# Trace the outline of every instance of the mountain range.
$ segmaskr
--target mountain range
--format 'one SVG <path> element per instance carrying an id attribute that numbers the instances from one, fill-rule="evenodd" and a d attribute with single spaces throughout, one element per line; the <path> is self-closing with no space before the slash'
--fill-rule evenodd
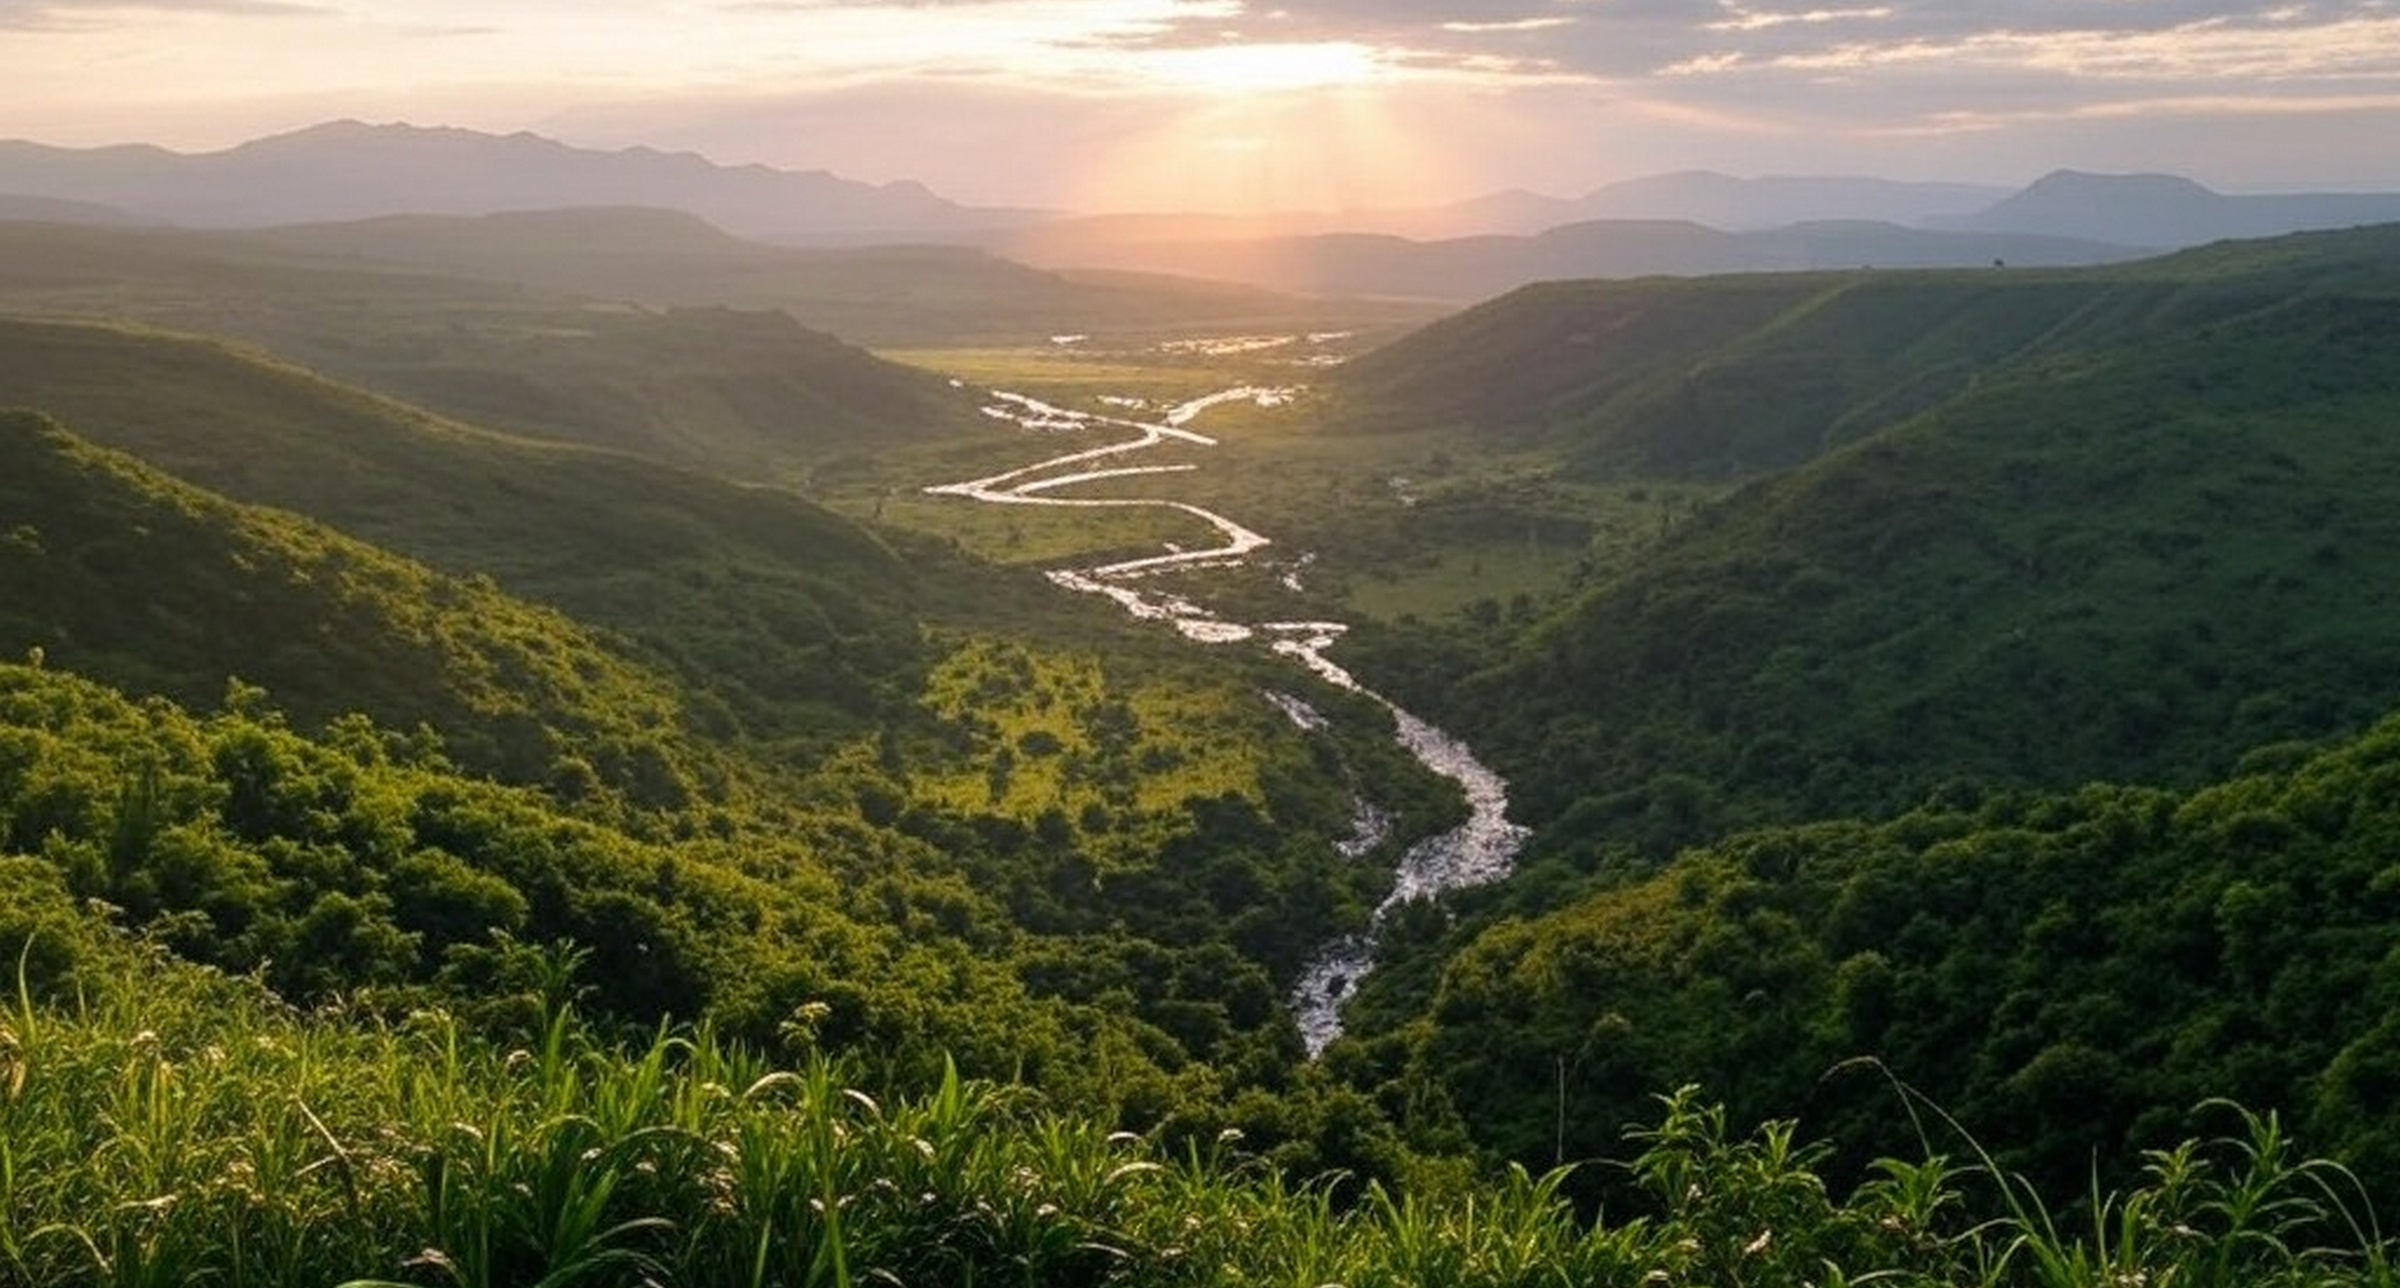
<path id="1" fill-rule="evenodd" d="M 682 209 L 743 234 L 837 243 L 951 237 L 1026 220 L 1024 212 L 971 210 L 911 182 L 871 185 L 817 171 L 799 172 L 757 165 L 721 166 L 695 154 L 633 148 L 612 152 L 579 148 L 529 133 L 497 135 L 468 130 L 342 120 L 255 140 L 215 153 L 181 154 L 145 145 L 66 150 L 18 140 L 0 144 L 0 191 L 95 204 L 143 221 L 202 227 L 237 227 L 356 219 L 398 213 L 472 215 L 514 210 L 594 206 L 660 206 Z"/>
<path id="2" fill-rule="evenodd" d="M 0 142 L 0 218 L 240 228 L 345 221 L 403 214 L 467 216 L 579 207 L 650 207 L 688 212 L 740 237 L 821 246 L 921 243 L 972 245 L 1043 267 L 1104 267 L 1227 277 L 1271 288 L 1466 298 L 1549 277 L 1857 265 L 1964 266 L 1993 260 L 2068 265 L 2211 241 L 2400 220 L 2400 194 L 2226 195 L 2176 175 L 2053 173 L 2024 188 L 1857 177 L 1728 175 L 1692 170 L 1613 183 L 1572 199 L 1514 190 L 1423 208 L 1224 215 L 1168 212 L 1095 216 L 958 204 L 913 181 L 870 185 L 823 172 L 718 164 L 691 152 L 584 149 L 542 136 L 340 120 L 196 155 L 144 145 L 69 150 L 25 141 Z"/>

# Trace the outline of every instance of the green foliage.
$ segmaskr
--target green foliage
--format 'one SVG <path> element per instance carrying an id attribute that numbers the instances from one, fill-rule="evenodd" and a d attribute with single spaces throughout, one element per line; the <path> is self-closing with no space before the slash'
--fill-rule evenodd
<path id="1" fill-rule="evenodd" d="M 2195 327 L 2226 323 L 2283 300 L 2319 292 L 2389 297 L 2397 287 L 2388 266 L 2400 234 L 2387 227 L 2295 236 L 2094 269 L 1783 274 L 1538 284 L 1440 321 L 1342 370 L 1345 425 L 1379 433 L 1433 426 L 1464 430 L 1464 442 L 1549 445 L 1568 453 L 1578 473 L 1744 477 L 1789 468 L 1973 390 L 1982 379 L 2029 361 L 2168 340 Z"/>
<path id="2" fill-rule="evenodd" d="M 71 915 L 60 930 L 91 965 L 79 1005 L 52 1008 L 21 989 L 0 1016 L 0 1280 L 49 1286 L 232 1283 L 251 1285 L 787 1284 L 966 1283 L 1169 1286 L 1274 1283 L 1491 1288 L 1659 1281 L 1702 1284 L 1864 1283 L 2091 1288 L 2135 1282 L 2262 1286 L 2390 1283 L 2389 1247 L 2359 1192 L 2329 1163 L 2299 1158 L 2272 1118 L 2244 1115 L 2235 1135 L 2153 1154 L 2141 1185 L 2093 1198 L 2090 1214 L 2041 1206 L 1995 1168 L 1884 1159 L 1873 1181 L 1838 1194 L 1786 1122 L 1741 1135 L 1690 1090 L 1657 1100 L 1626 1167 L 1656 1198 L 1648 1215 L 1591 1222 L 1562 1196 L 1563 1174 L 1508 1170 L 1483 1183 L 1408 1195 L 1372 1185 L 1353 1203 L 1248 1164 L 1223 1141 L 1179 1153 L 1054 1112 L 1024 1090 L 937 1072 L 908 1094 L 870 1096 L 853 1088 L 850 1067 L 817 1056 L 780 1064 L 704 1028 L 610 1043 L 558 996 L 526 995 L 539 1020 L 523 1045 L 490 1044 L 438 1009 L 383 1021 L 338 1007 L 303 1016 L 255 987 L 163 958 L 148 946 Z M 545 955 L 548 976 L 572 974 L 575 953 Z"/>
<path id="3" fill-rule="evenodd" d="M 499 594 L 488 581 L 450 579 L 292 516 L 230 505 L 117 454 L 92 448 L 35 414 L 0 414 L 0 507 L 16 521 L 17 539 L 0 545 L 0 654 L 39 649 L 50 664 L 196 705 L 215 700 L 234 676 L 266 687 L 282 710 L 312 726 L 358 711 L 389 727 L 432 726 L 461 764 L 517 782 L 551 783 L 574 761 L 596 766 L 604 788 L 645 809 L 683 805 L 694 770 L 673 684 L 614 653 L 587 629 Z"/>
<path id="4" fill-rule="evenodd" d="M 758 1041 L 778 1041 L 794 1008 L 819 1007 L 808 1036 L 891 1079 L 922 1073 L 950 1053 L 978 1074 L 1018 1073 L 1069 1103 L 1122 1122 L 1215 1130 L 1221 1101 L 1280 1078 L 1301 1057 L 1279 995 L 1329 925 L 1360 924 L 1388 877 L 1334 852 L 1360 784 L 1392 781 L 1401 754 L 1364 718 L 1343 738 L 1302 733 L 1243 677 L 1195 686 L 1113 676 L 1092 663 L 984 640 L 961 645 L 914 723 L 834 757 L 761 815 L 723 798 L 657 815 L 621 815 L 558 788 L 508 788 L 466 776 L 429 733 L 399 736 L 358 715 L 334 718 L 318 736 L 291 727 L 259 689 L 234 684 L 218 714 L 196 719 L 162 697 L 136 703 L 53 666 L 0 667 L 0 847 L 43 855 L 82 896 L 106 900 L 178 953 L 261 977 L 295 1000 L 365 993 L 393 1006 L 435 997 L 504 1032 L 524 1019 L 485 1000 L 522 972 L 518 945 L 567 937 L 590 944 L 600 1011 L 622 1021 L 709 1016 Z M 1053 779 L 1010 798 L 989 798 L 978 769 L 986 727 L 1047 712 L 1067 718 L 1045 744 L 1036 726 L 997 734 Z M 972 800 L 951 800 L 951 781 L 975 783 Z M 1321 1127 L 1306 1118 L 1288 1128 L 1301 1141 Z M 1195 775 L 1179 787 L 1172 766 L 1189 759 Z"/>
<path id="5" fill-rule="evenodd" d="M 1037 999 L 1015 975 L 1011 929 L 991 905 L 940 880 L 946 861 L 897 837 L 852 836 L 850 856 L 819 856 L 807 835 L 662 842 L 568 815 L 540 793 L 481 782 L 362 722 L 345 722 L 339 743 L 312 742 L 270 715 L 234 708 L 200 721 L 160 700 L 138 705 L 64 673 L 0 667 L 0 850 L 41 855 L 77 896 L 105 901 L 177 953 L 259 977 L 296 1001 L 365 994 L 395 1007 L 442 997 L 501 1032 L 524 1019 L 487 1001 L 524 976 L 523 944 L 570 938 L 593 946 L 577 983 L 605 982 L 602 1012 L 627 1023 L 712 1015 L 764 1042 L 803 1004 L 826 1008 L 810 1039 L 856 1053 L 890 1075 L 937 1066 L 947 1050 L 981 1073 L 1033 1070 L 1065 1100 L 1105 1109 L 1189 1055 L 1108 1001 Z M 1124 1050 L 1115 1085 L 1069 1053 L 1095 1040 Z M 28 936 L 50 917 L 28 902 L 0 932 Z M 46 980 L 69 968 L 47 946 L 34 957 Z M 1250 1030 L 1282 1022 L 1270 1004 L 1246 1016 Z M 838 869 L 847 862 L 882 869 L 873 883 Z"/>
<path id="6" fill-rule="evenodd" d="M 2197 784 L 2229 772 L 2249 748 L 2355 729 L 2400 702 L 2390 650 L 2400 538 L 2387 502 L 2400 477 L 2388 423 L 2400 379 L 2389 300 L 2299 299 L 2250 317 L 2126 351 L 2031 366 L 1900 428 L 1728 497 L 1673 533 L 1638 565 L 1526 633 L 1490 673 L 1429 700 L 1520 778 L 1528 814 L 1556 821 L 1550 844 L 1630 843 L 1649 856 L 1753 822 L 1888 813 L 1950 790 L 2102 780 Z"/>
<path id="7" fill-rule="evenodd" d="M 1364 922 L 1388 869 L 1337 855 L 1358 794 L 1407 801 L 1400 842 L 1440 823 L 1450 804 L 1390 742 L 1383 713 L 1357 701 L 1336 736 L 1303 733 L 1258 692 L 1298 678 L 1263 661 L 1212 674 L 1163 641 L 1117 647 L 1107 669 L 1055 638 L 1124 645 L 1129 631 L 1012 600 L 1015 588 L 936 553 L 896 551 L 804 504 L 607 458 L 535 447 L 437 423 L 208 346 L 95 329 L 25 327 L 19 360 L 54 359 L 45 389 L 181 467 L 400 538 L 431 555 L 608 605 L 653 645 L 641 650 L 504 595 L 490 579 L 445 577 L 290 516 L 230 504 L 26 418 L 12 609 L 48 665 L 9 670 L 11 778 L 0 777 L 0 831 L 184 956 L 259 975 L 298 1001 L 362 995 L 387 1008 L 444 999 L 480 1028 L 513 1033 L 527 1018 L 504 1002 L 529 942 L 588 942 L 598 1010 L 617 1023 L 708 1016 L 754 1041 L 782 1043 L 795 1008 L 813 1008 L 806 1041 L 847 1053 L 880 1080 L 921 1076 L 948 1054 L 974 1073 L 1013 1073 L 1106 1120 L 1203 1136 L 1241 1113 L 1274 1118 L 1294 1157 L 1343 1157 L 1380 1176 L 1410 1165 L 1396 1145 L 1360 1154 L 1335 1140 L 1357 1122 L 1274 1100 L 1300 1052 L 1279 999 L 1323 936 Z M 53 561 L 133 534 L 154 535 L 173 559 L 120 561 L 97 580 L 61 574 Z M 998 607 L 985 629 L 1038 631 L 941 640 L 912 620 L 919 592 L 960 614 Z M 225 691 L 219 715 L 198 720 L 164 699 L 137 706 L 77 680 L 89 671 L 192 705 Z M 535 732 L 530 761 L 483 755 L 482 729 Z M 660 751 L 628 758 L 602 735 L 622 727 Z M 841 705 L 827 720 L 805 703 L 812 684 Z M 873 681 L 837 665 L 853 641 Z M 740 680 L 773 672 L 773 690 L 742 694 Z M 503 774 L 529 791 L 474 781 L 475 771 Z M 507 506 L 472 503 L 495 483 Z"/>
<path id="8" fill-rule="evenodd" d="M 1753 832 L 1686 854 L 1653 875 L 1620 881 L 1539 919 L 1498 921 L 1450 957 L 1412 1055 L 1416 1076 L 1441 1085 L 1476 1139 L 1509 1157 L 1546 1161 L 1598 1152 L 1653 1086 L 1691 1079 L 1719 1090 L 1736 1116 L 1802 1103 L 1852 1165 L 1910 1144 L 1872 1085 L 1825 1075 L 1850 1058 L 1868 1056 L 1969 1120 L 2009 1124 L 2013 1145 L 2000 1161 L 2050 1197 L 2078 1192 L 2100 1158 L 2126 1159 L 2182 1137 L 2189 1108 L 2219 1094 L 2282 1111 L 2320 1146 L 2351 1162 L 2376 1194 L 2400 1184 L 2400 1128 L 2389 1111 L 2390 1025 L 2400 938 L 2388 865 L 2400 821 L 2400 723 L 2387 721 L 2370 734 L 2289 767 L 2190 794 L 2093 786 L 2062 796 L 1996 796 L 1971 809 L 1927 808 L 1882 824 L 1838 823 Z"/>
<path id="9" fill-rule="evenodd" d="M 0 375 L 12 397 L 48 409 L 86 437 L 240 502 L 294 511 L 458 578 L 488 577 L 513 595 L 559 609 L 626 640 L 680 681 L 688 711 L 723 737 L 741 730 L 764 740 L 808 739 L 864 720 L 922 664 L 913 591 L 938 587 L 968 599 L 1005 592 L 930 551 L 908 557 L 861 528 L 787 494 L 746 488 L 612 454 L 537 444 L 457 425 L 205 342 L 98 327 L 0 323 Z"/>

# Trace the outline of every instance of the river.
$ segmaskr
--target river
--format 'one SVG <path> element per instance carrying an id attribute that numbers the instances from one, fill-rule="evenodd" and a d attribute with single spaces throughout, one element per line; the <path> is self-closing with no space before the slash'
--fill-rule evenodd
<path id="1" fill-rule="evenodd" d="M 1153 584 L 1161 574 L 1236 565 L 1273 543 L 1267 536 L 1210 510 L 1165 498 L 1061 496 L 1058 491 L 1097 483 L 1193 470 L 1194 464 L 1119 464 L 1167 443 L 1213 448 L 1217 441 L 1187 427 L 1210 408 L 1241 401 L 1271 407 L 1287 402 L 1296 390 L 1247 386 L 1227 389 L 1168 408 L 1155 421 L 1078 412 L 1013 393 L 994 393 L 984 412 L 1035 433 L 1116 429 L 1131 436 L 1104 446 L 1056 455 L 980 479 L 928 487 L 925 491 L 993 504 L 1107 508 L 1147 507 L 1177 511 L 1201 520 L 1222 536 L 1221 545 L 1046 573 L 1061 588 L 1107 597 L 1137 618 L 1164 622 L 1194 641 L 1218 645 L 1258 640 L 1340 688 L 1367 696 L 1392 711 L 1400 742 L 1430 770 L 1460 784 L 1470 810 L 1465 824 L 1414 844 L 1402 858 L 1390 893 L 1374 913 L 1376 924 L 1401 903 L 1499 879 L 1510 871 L 1527 831 L 1506 819 L 1506 784 L 1460 741 L 1374 692 L 1325 655 L 1348 628 L 1330 621 L 1236 622 Z M 1373 929 L 1329 941 L 1314 955 L 1288 999 L 1311 1057 L 1341 1034 L 1340 1009 L 1373 965 Z M 1389 818 L 1371 802 L 1362 802 L 1352 837 L 1339 841 L 1345 852 L 1363 853 L 1378 845 Z M 1286 714 L 1307 728 L 1323 719 L 1294 697 L 1274 695 Z M 1130 400 L 1111 400 L 1132 411 L 1142 406 Z"/>

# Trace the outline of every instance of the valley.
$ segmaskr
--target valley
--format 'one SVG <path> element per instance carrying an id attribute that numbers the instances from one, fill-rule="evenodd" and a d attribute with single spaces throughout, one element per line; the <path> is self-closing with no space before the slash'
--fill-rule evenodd
<path id="1" fill-rule="evenodd" d="M 1506 785 L 1457 740 L 1364 687 L 1326 654 L 1349 629 L 1339 622 L 1283 620 L 1250 624 L 1230 621 L 1173 591 L 1147 595 L 1133 585 L 1178 573 L 1240 566 L 1271 539 L 1213 512 L 1179 502 L 1128 497 L 1054 496 L 1051 491 L 1188 470 L 1192 465 L 1123 465 L 1058 474 L 1059 470 L 1142 453 L 1170 442 L 1212 448 L 1217 442 L 1186 428 L 1209 409 L 1227 404 L 1274 408 L 1289 404 L 1293 390 L 1236 386 L 1163 409 L 1155 423 L 1076 413 L 1017 394 L 996 392 L 986 414 L 1014 422 L 1034 435 L 1125 429 L 1140 431 L 1135 439 L 1049 458 L 983 479 L 928 487 L 924 491 L 987 503 L 1111 509 L 1166 509 L 1200 519 L 1225 537 L 1225 544 L 1080 568 L 1053 569 L 1047 575 L 1059 588 L 1108 597 L 1137 620 L 1165 622 L 1196 644 L 1236 644 L 1265 637 L 1272 652 L 1293 658 L 1335 687 L 1371 698 L 1389 711 L 1400 741 L 1430 772 L 1459 784 L 1470 814 L 1456 829 L 1417 841 L 1402 857 L 1389 895 L 1377 906 L 1368 933 L 1344 935 L 1317 952 L 1290 991 L 1295 1020 L 1308 1053 L 1316 1057 L 1341 1033 L 1340 1008 L 1373 964 L 1372 930 L 1395 906 L 1506 877 L 1526 833 L 1507 819 Z M 1345 854 L 1375 851 L 1390 810 L 1362 796 L 1354 812 L 1361 825 L 1336 845 Z M 1276 694 L 1278 702 L 1302 729 L 1321 729 L 1326 719 L 1300 699 Z M 1143 407 L 1139 400 L 1102 393 L 1098 401 L 1138 413 Z M 1305 593 L 1297 570 L 1279 579 L 1285 590 Z M 1279 348 L 1300 337 L 1276 338 L 1257 347 Z"/>
<path id="2" fill-rule="evenodd" d="M 976 249 L 764 247 L 685 220 L 616 210 L 207 231 L 1 224 L 0 455 L 0 949 L 18 968 L 0 1023 L 0 1278 L 32 1285 L 232 1273 L 217 1228 L 284 1258 L 255 1282 L 532 1282 L 563 1264 L 528 1234 L 476 1270 L 420 1180 L 437 1159 L 528 1228 L 579 1203 L 588 1281 L 1236 1283 L 1802 1282 L 2038 1283 L 2030 1258 L 2087 1256 L 2082 1195 L 2137 1230 L 2149 1270 L 2221 1256 L 2225 1283 L 2373 1282 L 2391 1248 L 2359 1215 L 2396 1193 L 2400 754 L 2400 225 L 2298 234 L 2084 267 L 1849 268 L 1536 282 L 1459 307 L 1027 267 Z M 2228 1215 L 2237 1193 L 2276 1195 L 2273 1218 Z M 174 1148 L 123 1143 L 183 1112 Z"/>

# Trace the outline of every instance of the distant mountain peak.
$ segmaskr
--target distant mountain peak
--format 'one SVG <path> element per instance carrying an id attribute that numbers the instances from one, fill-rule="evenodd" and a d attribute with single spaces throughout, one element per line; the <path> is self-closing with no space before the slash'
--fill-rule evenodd
<path id="1" fill-rule="evenodd" d="M 2167 196 L 2183 199 L 2216 197 L 2221 195 L 2188 177 L 2164 173 L 2099 173 L 2060 168 L 2045 175 L 2011 199 L 2040 196 L 2102 194 L 2128 197 Z"/>
<path id="2" fill-rule="evenodd" d="M 914 180 L 867 184 L 819 170 L 790 170 L 758 164 L 722 165 L 698 153 L 639 146 L 608 150 L 582 147 L 530 131 L 500 134 L 459 127 L 340 118 L 202 154 L 59 149 L 31 145 L 0 151 L 0 191 L 107 205 L 146 219 L 197 226 L 266 226 L 364 219 L 394 214 L 474 215 L 571 207 L 652 207 L 685 210 L 735 234 L 851 243 L 929 240 L 1023 222 L 1019 212 L 978 211 L 950 202 Z"/>
<path id="3" fill-rule="evenodd" d="M 2092 238 L 2131 246 L 2178 247 L 2231 238 L 2265 237 L 2306 229 L 2340 228 L 2400 219 L 2400 194 L 2283 194 L 2240 196 L 2222 194 L 2184 176 L 2158 173 L 2111 174 L 2059 169 L 1974 215 L 1935 222 L 1938 227 Z"/>

